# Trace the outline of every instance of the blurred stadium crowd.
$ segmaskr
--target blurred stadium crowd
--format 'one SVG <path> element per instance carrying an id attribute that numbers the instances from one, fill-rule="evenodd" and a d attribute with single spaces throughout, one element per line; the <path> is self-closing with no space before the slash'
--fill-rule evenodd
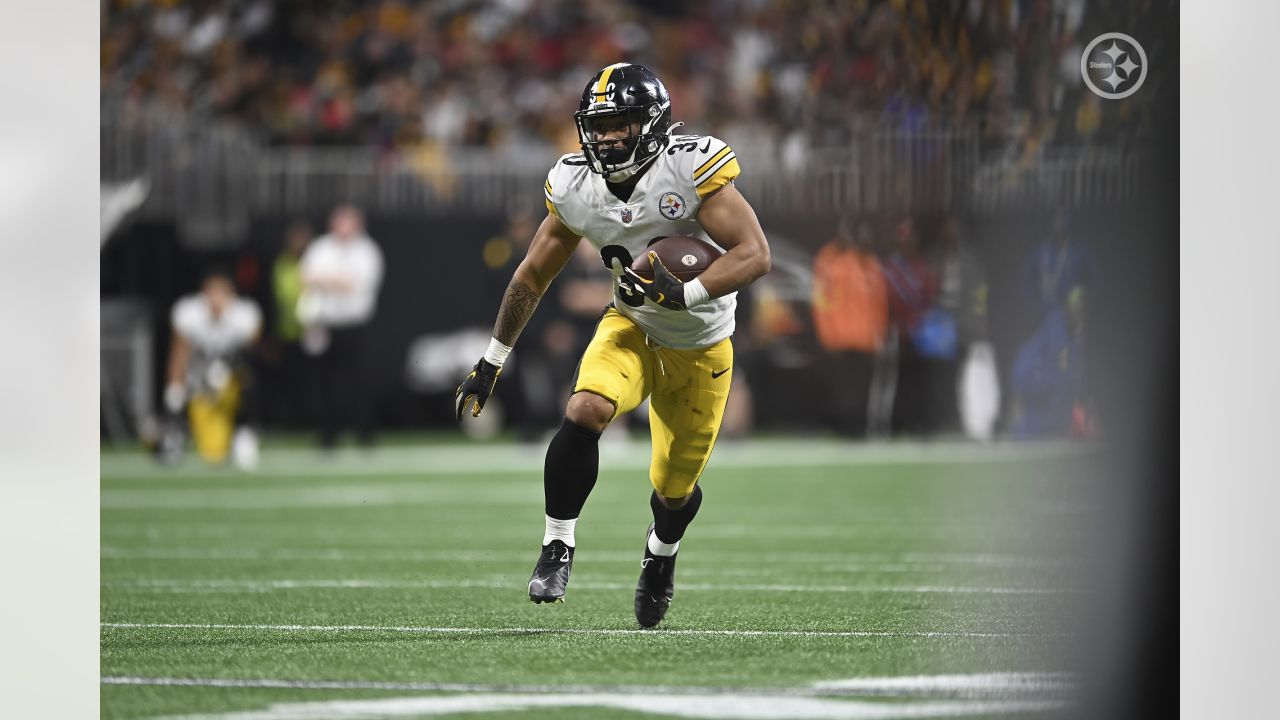
<path id="1" fill-rule="evenodd" d="M 101 88 L 107 93 L 157 102 L 195 114 L 239 118 L 279 144 L 420 145 L 576 149 L 576 136 L 564 117 L 593 71 L 620 58 L 652 64 L 668 84 L 679 119 L 710 132 L 769 146 L 838 146 L 849 139 L 851 118 L 868 116 L 909 129 L 931 121 L 978 128 L 988 145 L 1017 152 L 1055 143 L 1115 142 L 1144 132 L 1151 104 L 1142 100 L 1109 107 L 1080 86 L 1079 57 L 1091 36 L 1119 26 L 1139 30 L 1158 12 L 1150 3 L 1091 4 L 1081 0 L 782 0 L 713 0 L 688 4 L 677 0 L 381 0 L 377 2 L 316 2 L 256 0 L 114 0 L 103 19 Z"/>
<path id="2" fill-rule="evenodd" d="M 1072 157 L 1140 145 L 1151 128 L 1160 75 L 1125 103 L 1105 103 L 1082 86 L 1079 59 L 1089 39 L 1120 27 L 1152 40 L 1148 56 L 1160 57 L 1159 33 L 1143 33 L 1168 7 L 1163 2 L 1087 3 L 1083 0 L 710 0 L 693 4 L 671 0 L 332 0 L 112 0 L 102 6 L 102 96 L 191 118 L 227 121 L 266 146 L 281 148 L 475 149 L 487 159 L 578 150 L 572 114 L 586 78 L 619 58 L 652 65 L 669 85 L 677 119 L 793 169 L 828 149 L 854 145 L 870 126 L 893 129 L 887 154 L 860 157 L 865 169 L 882 159 L 888 188 L 879 205 L 788 219 L 785 198 L 760 215 L 775 246 L 775 273 L 743 293 L 735 341 L 741 362 L 724 431 L 822 426 L 853 437 L 964 433 L 974 437 L 1092 435 L 1095 415 L 1086 373 L 1086 298 L 1093 304 L 1100 277 L 1095 223 L 1058 209 L 1051 193 L 1090 183 L 1046 183 L 1035 207 L 981 206 L 963 195 L 980 164 L 1029 167 L 1050 147 Z M 497 194 L 508 212 L 452 207 L 382 209 L 354 232 L 388 257 L 385 286 L 352 326 L 308 320 L 301 298 L 331 281 L 306 276 L 307 257 L 337 200 L 290 202 L 288 192 L 248 208 L 212 204 L 213 214 L 255 213 L 225 246 L 182 247 L 180 223 L 195 216 L 179 202 L 153 213 L 103 251 L 103 297 L 143 297 L 165 348 L 171 309 L 216 262 L 262 313 L 260 339 L 242 345 L 243 390 L 255 424 L 317 428 L 326 447 L 346 423 L 368 442 L 374 425 L 448 421 L 447 398 L 489 332 L 485 326 L 538 221 L 511 186 L 541 205 L 536 183 L 514 174 Z M 530 439 L 556 423 L 575 364 L 610 290 L 586 244 L 528 328 L 498 391 L 508 424 Z M 975 163 L 928 143 L 927 128 L 948 128 L 947 138 L 981 138 Z M 195 184 L 172 194 L 183 203 L 210 197 L 240 204 L 246 198 Z M 931 196 L 902 193 L 899 174 L 940 182 Z M 410 271 L 432 263 L 458 269 L 427 287 Z M 203 166 L 160 144 L 162 161 L 204 177 Z M 441 316 L 429 290 L 447 284 L 454 304 Z M 996 167 L 998 184 L 1038 187 Z M 1120 196 L 1114 184 L 1098 183 L 1102 206 Z M 403 409 L 401 399 L 414 393 L 431 411 Z M 744 183 L 769 169 L 745 163 Z M 805 191 L 834 183 L 814 173 Z"/>

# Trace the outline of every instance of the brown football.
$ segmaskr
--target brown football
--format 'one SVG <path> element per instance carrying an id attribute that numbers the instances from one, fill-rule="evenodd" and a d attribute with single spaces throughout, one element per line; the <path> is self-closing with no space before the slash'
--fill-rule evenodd
<path id="1" fill-rule="evenodd" d="M 679 280 L 687 282 L 697 277 L 722 254 L 720 250 L 705 241 L 689 236 L 666 236 L 650 241 L 647 250 L 634 260 L 631 267 L 637 274 L 646 279 L 652 279 L 653 275 L 648 255 L 649 251 L 656 252 L 663 265 Z"/>

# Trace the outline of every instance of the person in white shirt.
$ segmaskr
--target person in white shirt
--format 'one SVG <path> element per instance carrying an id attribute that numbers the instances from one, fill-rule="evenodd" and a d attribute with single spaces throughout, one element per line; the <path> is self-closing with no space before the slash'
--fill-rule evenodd
<path id="1" fill-rule="evenodd" d="M 385 265 L 380 248 L 365 232 L 362 212 L 350 205 L 340 205 L 331 213 L 329 233 L 318 238 L 308 247 L 300 262 L 304 289 L 299 299 L 298 316 L 305 328 L 302 347 L 317 358 L 315 391 L 319 404 L 321 446 L 328 448 L 335 446 L 344 418 L 354 422 L 361 443 L 372 443 L 371 390 L 367 371 L 368 329 L 374 316 Z"/>
<path id="2" fill-rule="evenodd" d="M 171 343 L 164 403 L 172 418 L 176 418 L 185 407 L 192 437 L 198 454 L 208 462 L 223 462 L 230 451 L 237 465 L 247 469 L 257 465 L 257 436 L 252 426 L 256 421 L 256 391 L 246 354 L 258 340 L 262 323 L 261 311 L 253 300 L 238 296 L 230 276 L 219 269 L 206 274 L 200 292 L 180 298 L 171 311 L 173 339 Z M 169 444 L 167 453 L 182 449 Z"/>

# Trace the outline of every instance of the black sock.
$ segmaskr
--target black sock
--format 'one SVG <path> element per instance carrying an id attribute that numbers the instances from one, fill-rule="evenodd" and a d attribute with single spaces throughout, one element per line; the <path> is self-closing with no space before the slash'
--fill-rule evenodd
<path id="1" fill-rule="evenodd" d="M 681 540 L 687 528 L 696 515 L 702 502 L 702 491 L 700 486 L 696 486 L 686 505 L 677 510 L 669 510 L 661 502 L 655 490 L 651 496 L 651 507 L 655 523 L 655 534 L 660 542 L 668 544 L 673 544 Z"/>
<path id="2" fill-rule="evenodd" d="M 554 519 L 567 520 L 577 518 L 597 480 L 599 457 L 598 442 L 601 434 L 576 424 L 566 418 L 549 444 L 544 467 L 544 493 L 546 514 Z"/>

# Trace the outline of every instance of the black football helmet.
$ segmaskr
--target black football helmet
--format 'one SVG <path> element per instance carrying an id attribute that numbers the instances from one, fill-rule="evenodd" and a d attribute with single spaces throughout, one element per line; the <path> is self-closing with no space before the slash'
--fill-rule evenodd
<path id="1" fill-rule="evenodd" d="M 594 75 L 584 90 L 578 111 L 574 115 L 583 151 L 591 170 L 614 182 L 625 181 L 654 159 L 668 144 L 672 127 L 670 97 L 661 80 L 647 67 L 625 63 L 617 63 L 604 68 Z M 606 138 L 604 134 L 624 130 L 626 136 Z"/>

